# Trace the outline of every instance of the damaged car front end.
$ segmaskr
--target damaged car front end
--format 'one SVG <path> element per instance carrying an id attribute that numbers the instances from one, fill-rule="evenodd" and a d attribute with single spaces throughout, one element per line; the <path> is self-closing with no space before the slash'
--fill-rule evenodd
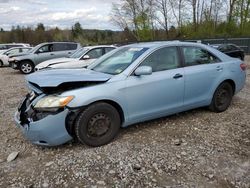
<path id="1" fill-rule="evenodd" d="M 26 81 L 28 86 L 31 91 L 20 104 L 14 117 L 16 124 L 22 131 L 25 137 L 34 144 L 46 146 L 56 146 L 67 142 L 73 139 L 73 134 L 72 125 L 79 111 L 83 108 L 82 106 L 74 108 L 68 106 L 69 103 L 74 100 L 75 96 L 73 95 L 65 95 L 65 92 L 81 88 L 106 82 L 111 77 L 107 75 L 98 75 L 93 76 L 93 73 L 89 70 L 79 69 L 79 75 L 75 69 L 73 74 L 70 72 L 73 70 L 42 71 L 38 73 L 32 74 L 26 77 Z M 64 78 L 60 76 L 64 74 Z"/>

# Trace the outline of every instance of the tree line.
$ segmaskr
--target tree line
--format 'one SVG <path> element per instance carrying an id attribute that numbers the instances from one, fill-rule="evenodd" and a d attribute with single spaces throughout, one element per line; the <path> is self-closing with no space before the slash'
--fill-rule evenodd
<path id="1" fill-rule="evenodd" d="M 42 22 L 33 27 L 29 27 L 13 26 L 10 31 L 6 31 L 0 27 L 0 43 L 19 42 L 29 43 L 33 45 L 49 41 L 72 41 L 79 42 L 84 45 L 93 44 L 104 44 L 125 43 L 139 41 L 164 40 L 181 39 L 221 38 L 236 37 L 246 37 L 250 36 L 250 0 L 121 0 L 120 3 L 113 3 L 111 13 L 110 11 L 111 22 L 121 29 L 119 31 L 84 29 L 78 21 L 69 29 L 60 29 L 59 27 L 51 28 L 46 27 Z"/>
<path id="2" fill-rule="evenodd" d="M 189 39 L 215 37 L 235 37 L 250 36 L 250 0 L 121 0 L 121 4 L 113 3 L 111 15 L 113 23 L 120 27 L 123 30 L 127 30 L 138 40 L 152 40 L 160 38 L 171 39 L 176 38 Z M 159 30 L 165 30 L 164 36 L 157 35 Z"/>

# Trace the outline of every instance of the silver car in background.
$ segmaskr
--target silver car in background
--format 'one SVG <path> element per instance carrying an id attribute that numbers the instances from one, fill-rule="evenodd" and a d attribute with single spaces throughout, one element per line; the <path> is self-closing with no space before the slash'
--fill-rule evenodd
<path id="1" fill-rule="evenodd" d="M 79 43 L 71 42 L 49 42 L 47 43 L 42 43 L 36 46 L 30 51 L 26 54 L 23 54 L 19 56 L 15 56 L 9 59 L 10 66 L 14 69 L 20 70 L 23 74 L 28 74 L 34 71 L 35 66 L 44 61 L 51 59 L 62 57 L 68 57 L 73 53 L 80 48 L 82 47 Z"/>

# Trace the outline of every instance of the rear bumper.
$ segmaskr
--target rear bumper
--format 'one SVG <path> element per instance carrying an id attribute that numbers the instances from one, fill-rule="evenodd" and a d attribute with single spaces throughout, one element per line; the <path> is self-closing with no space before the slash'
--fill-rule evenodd
<path id="1" fill-rule="evenodd" d="M 26 139 L 30 141 L 32 143 L 37 145 L 50 146 L 55 146 L 63 144 L 71 140 L 72 140 L 72 138 L 69 134 L 66 128 L 65 124 L 67 115 L 68 115 L 69 111 L 70 110 L 66 109 L 56 114 L 50 114 L 41 119 L 37 121 L 32 119 L 32 117 L 27 117 L 25 120 L 26 123 L 21 123 L 21 118 L 23 121 L 24 117 L 23 113 L 19 110 L 15 113 L 14 118 L 16 124 L 18 128 L 20 128 L 22 132 Z M 25 100 L 22 105 L 25 105 Z M 26 109 L 30 108 L 28 107 L 29 108 L 24 108 Z"/>

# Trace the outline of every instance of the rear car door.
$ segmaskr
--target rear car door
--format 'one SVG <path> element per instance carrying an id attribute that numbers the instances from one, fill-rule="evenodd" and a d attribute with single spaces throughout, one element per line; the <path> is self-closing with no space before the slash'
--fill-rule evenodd
<path id="1" fill-rule="evenodd" d="M 210 102 L 211 98 L 211 94 L 214 88 L 213 87 L 220 76 L 223 72 L 223 64 L 220 59 L 205 49 L 198 47 L 187 46 L 183 46 L 182 48 L 183 57 L 185 65 L 184 71 L 185 77 L 185 83 L 184 102 L 184 106 L 192 108 L 206 105 Z"/>
<path id="2" fill-rule="evenodd" d="M 152 74 L 143 76 L 137 76 L 133 74 L 127 78 L 126 83 L 126 88 L 125 92 L 129 115 L 130 120 L 132 123 L 153 118 L 161 117 L 170 113 L 174 113 L 179 111 L 183 104 L 184 82 L 184 71 L 180 64 L 179 53 L 177 47 L 165 47 L 155 51 L 144 60 L 139 66 L 148 66 L 152 67 Z"/>
<path id="3" fill-rule="evenodd" d="M 69 57 L 77 48 L 77 44 L 75 43 L 70 43 L 65 42 L 61 43 L 54 43 L 54 47 L 53 49 L 54 53 L 57 58 L 62 57 Z"/>

